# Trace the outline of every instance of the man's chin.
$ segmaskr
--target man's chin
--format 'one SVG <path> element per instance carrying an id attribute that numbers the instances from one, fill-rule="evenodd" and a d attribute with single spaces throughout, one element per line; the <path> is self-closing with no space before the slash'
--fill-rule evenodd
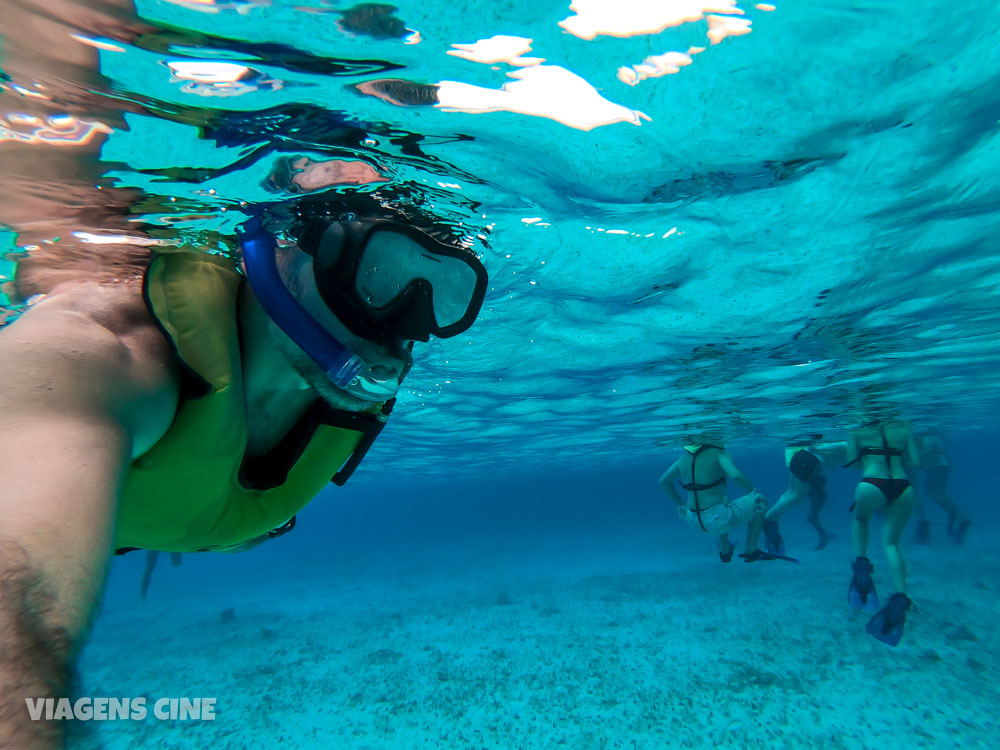
<path id="1" fill-rule="evenodd" d="M 333 385 L 326 376 L 312 360 L 304 356 L 294 356 L 292 363 L 293 367 L 312 389 L 332 408 L 355 412 L 361 412 L 370 410 L 374 404 L 362 400 Z"/>
<path id="2" fill-rule="evenodd" d="M 355 412 L 371 411 L 376 403 L 358 398 L 335 386 L 317 364 L 274 325 L 277 347 L 285 359 L 308 386 L 332 408 Z M 410 354 L 405 351 L 395 355 L 395 359 L 402 363 L 404 374 L 413 363 Z M 400 365 L 395 363 L 394 371 L 398 372 Z"/>
<path id="3" fill-rule="evenodd" d="M 369 411 L 373 408 L 374 404 L 357 398 L 331 384 L 329 381 L 324 378 L 324 382 L 314 385 L 321 398 L 331 407 L 337 409 L 354 412 L 360 412 Z"/>

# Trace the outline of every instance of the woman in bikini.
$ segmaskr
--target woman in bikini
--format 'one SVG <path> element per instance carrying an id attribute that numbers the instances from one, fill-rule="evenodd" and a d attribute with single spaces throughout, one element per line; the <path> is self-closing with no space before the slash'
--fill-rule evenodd
<path id="1" fill-rule="evenodd" d="M 860 462 L 863 476 L 856 489 L 852 509 L 854 513 L 852 536 L 856 557 L 849 596 L 851 603 L 860 608 L 872 610 L 879 606 L 871 576 L 874 567 L 866 556 L 869 538 L 869 522 L 876 512 L 884 510 L 882 539 L 896 591 L 886 609 L 893 609 L 888 618 L 881 611 L 872 621 L 879 620 L 879 633 L 883 620 L 895 630 L 898 624 L 897 642 L 910 601 L 906 595 L 906 566 L 899 547 L 899 540 L 915 504 L 915 495 L 902 464 L 918 465 L 919 456 L 908 425 L 898 420 L 867 425 L 849 434 L 847 449 L 848 466 Z"/>

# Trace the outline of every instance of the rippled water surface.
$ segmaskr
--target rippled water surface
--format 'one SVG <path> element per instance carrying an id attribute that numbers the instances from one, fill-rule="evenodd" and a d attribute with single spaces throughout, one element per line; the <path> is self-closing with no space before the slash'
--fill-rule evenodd
<path id="1" fill-rule="evenodd" d="M 1000 105 L 1000 6 L 937 1 L 758 4 L 729 0 L 530 2 L 407 2 L 333 5 L 315 0 L 144 0 L 133 10 L 93 2 L 82 20 L 75 2 L 46 3 L 41 14 L 77 31 L 62 44 L 19 59 L 9 20 L 5 27 L 3 140 L 34 143 L 39 166 L 8 177 L 6 190 L 56 192 L 73 178 L 118 197 L 129 225 L 165 243 L 193 242 L 214 251 L 231 249 L 234 228 L 253 206 L 297 197 L 264 186 L 282 163 L 337 159 L 352 166 L 339 174 L 340 189 L 408 196 L 476 240 L 492 279 L 478 324 L 457 338 L 420 347 L 393 419 L 369 461 L 427 472 L 492 465 L 590 462 L 649 456 L 691 429 L 712 429 L 736 439 L 825 433 L 889 411 L 945 426 L 984 427 L 995 415 L 1000 328 L 997 182 Z M 74 226 L 9 216 L 0 276 L 12 278 L 17 261 Z M 78 174 L 65 165 L 68 142 L 91 142 L 98 166 Z M 38 99 L 51 95 L 73 116 L 30 119 Z M 62 90 L 32 73 L 32 64 L 54 58 Z M 1 298 L 12 318 L 22 300 Z"/>

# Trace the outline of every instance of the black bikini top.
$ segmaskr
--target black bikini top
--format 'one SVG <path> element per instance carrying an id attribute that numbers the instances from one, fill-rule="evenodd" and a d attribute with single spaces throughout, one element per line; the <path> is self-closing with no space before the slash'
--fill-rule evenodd
<path id="1" fill-rule="evenodd" d="M 884 457 L 888 468 L 890 457 L 901 457 L 905 454 L 902 449 L 889 446 L 883 425 L 880 428 L 883 446 L 881 448 L 877 447 L 863 447 L 858 449 L 858 457 L 849 463 L 845 464 L 843 468 L 847 468 L 857 462 L 862 456 L 880 456 Z"/>
<path id="2" fill-rule="evenodd" d="M 724 476 L 709 484 L 685 483 L 680 483 L 680 485 L 684 490 L 695 492 L 707 490 L 726 483 L 726 477 Z"/>
<path id="3" fill-rule="evenodd" d="M 885 456 L 896 456 L 900 457 L 903 456 L 903 451 L 898 448 L 887 447 L 879 448 L 866 447 L 859 449 L 859 455 L 866 456 L 874 455 Z"/>
<path id="4" fill-rule="evenodd" d="M 695 492 L 704 491 L 726 483 L 726 477 L 723 476 L 715 481 L 707 484 L 699 484 L 694 481 L 694 477 L 696 458 L 703 450 L 711 448 L 720 449 L 718 446 L 707 444 L 697 445 L 697 449 L 691 452 L 692 458 L 692 464 L 691 468 L 692 476 L 692 481 L 689 483 L 679 483 L 682 488 L 690 492 Z M 697 497 L 696 499 L 696 507 L 697 505 Z"/>

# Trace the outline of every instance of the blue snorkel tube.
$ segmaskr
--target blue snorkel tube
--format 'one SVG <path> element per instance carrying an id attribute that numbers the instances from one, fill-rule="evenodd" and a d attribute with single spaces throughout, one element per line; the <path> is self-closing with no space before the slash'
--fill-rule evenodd
<path id="1" fill-rule="evenodd" d="M 381 380 L 375 377 L 363 359 L 342 344 L 305 310 L 284 285 L 279 273 L 275 257 L 277 243 L 273 235 L 264 228 L 259 218 L 253 217 L 240 226 L 237 231 L 242 249 L 244 263 L 250 286 L 263 309 L 287 336 L 321 367 L 329 380 L 337 387 L 362 400 L 372 402 L 383 402 L 393 397 L 398 387 L 398 379 Z"/>

